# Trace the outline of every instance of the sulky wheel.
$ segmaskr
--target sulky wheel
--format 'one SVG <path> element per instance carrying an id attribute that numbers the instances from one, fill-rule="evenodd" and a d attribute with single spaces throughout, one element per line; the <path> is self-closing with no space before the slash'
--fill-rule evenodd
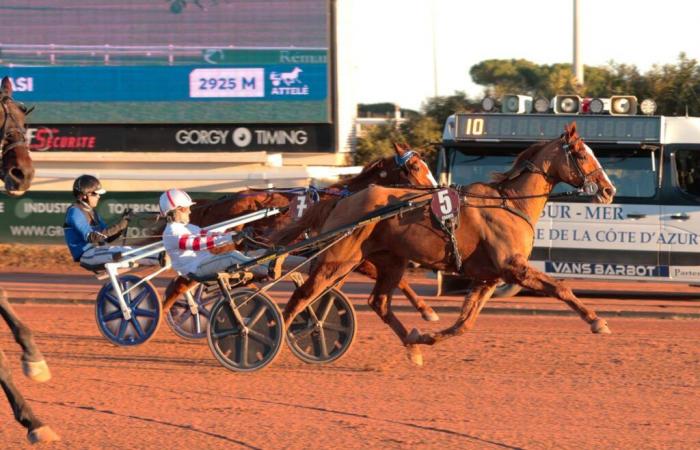
<path id="1" fill-rule="evenodd" d="M 150 282 L 144 282 L 123 296 L 131 312 L 131 320 L 125 320 L 122 313 L 117 295 L 110 281 L 105 284 L 99 292 L 96 299 L 95 315 L 98 328 L 105 338 L 119 346 L 133 346 L 145 343 L 155 334 L 160 324 L 161 310 L 161 301 L 158 293 Z M 128 274 L 119 276 L 120 288 L 124 292 L 143 280 L 137 276 Z"/>
<path id="2" fill-rule="evenodd" d="M 205 338 L 213 304 L 222 297 L 217 286 L 208 287 L 200 283 L 172 305 L 165 317 L 167 323 L 173 332 L 182 338 L 188 340 L 197 340 Z"/>
<path id="3" fill-rule="evenodd" d="M 295 317 L 287 333 L 287 342 L 292 353 L 305 362 L 317 364 L 329 363 L 339 358 L 347 352 L 353 342 L 356 331 L 356 326 L 355 312 L 351 302 L 342 292 L 336 289 L 331 289 L 314 301 L 303 311 Z"/>
<path id="4" fill-rule="evenodd" d="M 224 296 L 213 306 L 207 334 L 208 344 L 216 359 L 227 369 L 238 372 L 249 372 L 261 369 L 272 362 L 278 355 L 282 346 L 284 324 L 280 310 L 274 302 L 267 296 L 261 293 L 255 294 L 254 290 L 242 288 L 232 292 L 233 303 L 238 306 L 235 312 L 228 299 Z"/>

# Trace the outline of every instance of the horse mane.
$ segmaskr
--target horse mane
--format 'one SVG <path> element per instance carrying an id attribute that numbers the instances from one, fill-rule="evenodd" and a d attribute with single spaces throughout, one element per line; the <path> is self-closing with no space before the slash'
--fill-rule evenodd
<path id="1" fill-rule="evenodd" d="M 492 181 L 499 183 L 519 174 L 521 162 L 528 159 L 547 145 L 550 141 L 541 141 L 532 145 L 525 150 L 518 154 L 511 168 L 505 172 L 495 172 L 491 173 L 491 177 Z"/>
<path id="2" fill-rule="evenodd" d="M 365 166 L 360 173 L 354 176 L 340 181 L 329 186 L 329 188 L 337 188 L 339 189 L 350 186 L 352 184 L 356 184 L 361 183 L 372 176 L 372 171 L 385 160 L 387 159 L 386 157 L 384 158 L 379 158 L 374 160 Z"/>

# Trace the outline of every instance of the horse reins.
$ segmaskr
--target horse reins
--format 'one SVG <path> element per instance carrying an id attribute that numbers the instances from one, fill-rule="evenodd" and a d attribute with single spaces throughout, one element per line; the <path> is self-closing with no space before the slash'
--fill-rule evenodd
<path id="1" fill-rule="evenodd" d="M 602 166 L 598 167 L 587 174 L 583 171 L 578 162 L 577 158 L 573 156 L 571 149 L 572 144 L 575 147 L 578 143 L 582 141 L 580 137 L 576 138 L 573 144 L 570 143 L 564 140 L 564 134 L 559 138 L 563 141 L 561 146 L 564 151 L 567 158 L 567 165 L 571 166 L 571 162 L 573 161 L 573 165 L 582 181 L 578 189 L 582 189 L 587 195 L 596 195 L 598 188 L 596 184 L 588 181 L 590 176 L 598 172 L 603 170 Z"/>
<path id="2" fill-rule="evenodd" d="M 564 140 L 564 133 L 560 138 L 562 142 L 561 147 L 565 154 L 567 159 L 567 164 L 569 167 L 573 166 L 581 180 L 580 186 L 575 186 L 577 190 L 551 195 L 549 193 L 515 196 L 509 196 L 502 193 L 501 182 L 495 185 L 495 189 L 499 192 L 499 196 L 482 195 L 463 191 L 462 186 L 458 186 L 457 190 L 465 199 L 464 205 L 469 207 L 480 208 L 499 208 L 507 211 L 525 220 L 534 232 L 535 228 L 531 218 L 524 212 L 507 204 L 507 201 L 547 197 L 551 199 L 585 195 L 595 195 L 598 189 L 596 184 L 588 181 L 591 176 L 599 171 L 603 170 L 602 166 L 597 168 L 586 174 L 579 165 L 577 160 L 572 153 L 571 148 L 572 144 Z M 512 180 L 518 177 L 525 171 L 543 176 L 548 182 L 557 181 L 561 181 L 550 175 L 540 168 L 535 165 L 531 160 L 523 160 L 522 167 L 516 174 L 507 178 L 507 180 Z M 469 197 L 483 199 L 500 200 L 499 205 L 475 205 L 467 203 Z M 577 138 L 573 145 L 575 146 L 581 138 Z"/>

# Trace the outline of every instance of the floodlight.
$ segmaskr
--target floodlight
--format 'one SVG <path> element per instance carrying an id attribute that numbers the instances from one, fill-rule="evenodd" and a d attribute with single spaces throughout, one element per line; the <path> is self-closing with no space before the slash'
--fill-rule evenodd
<path id="1" fill-rule="evenodd" d="M 496 101 L 493 97 L 487 96 L 481 102 L 481 106 L 483 111 L 486 112 L 491 112 L 495 110 L 497 105 L 496 106 Z"/>
<path id="2" fill-rule="evenodd" d="M 651 98 L 647 98 L 642 101 L 640 105 L 641 112 L 646 115 L 652 115 L 656 112 L 657 106 L 656 102 L 652 99 Z"/>
<path id="3" fill-rule="evenodd" d="M 503 97 L 502 102 L 502 113 L 520 114 L 524 114 L 529 113 L 532 109 L 532 97 L 523 95 L 516 95 L 508 94 Z"/>
<path id="4" fill-rule="evenodd" d="M 533 106 L 534 110 L 538 113 L 546 113 L 550 108 L 550 100 L 544 97 L 539 97 L 534 100 Z"/>
<path id="5" fill-rule="evenodd" d="M 589 112 L 593 114 L 602 114 L 610 111 L 610 105 L 611 103 L 610 98 L 592 98 L 589 104 Z"/>

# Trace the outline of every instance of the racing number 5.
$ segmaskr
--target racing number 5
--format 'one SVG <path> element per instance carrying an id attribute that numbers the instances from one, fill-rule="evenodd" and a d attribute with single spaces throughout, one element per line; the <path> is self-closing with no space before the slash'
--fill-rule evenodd
<path id="1" fill-rule="evenodd" d="M 452 201 L 449 195 L 449 190 L 443 190 L 438 192 L 438 199 L 440 207 L 440 210 L 443 215 L 447 215 L 453 212 L 453 208 Z"/>

